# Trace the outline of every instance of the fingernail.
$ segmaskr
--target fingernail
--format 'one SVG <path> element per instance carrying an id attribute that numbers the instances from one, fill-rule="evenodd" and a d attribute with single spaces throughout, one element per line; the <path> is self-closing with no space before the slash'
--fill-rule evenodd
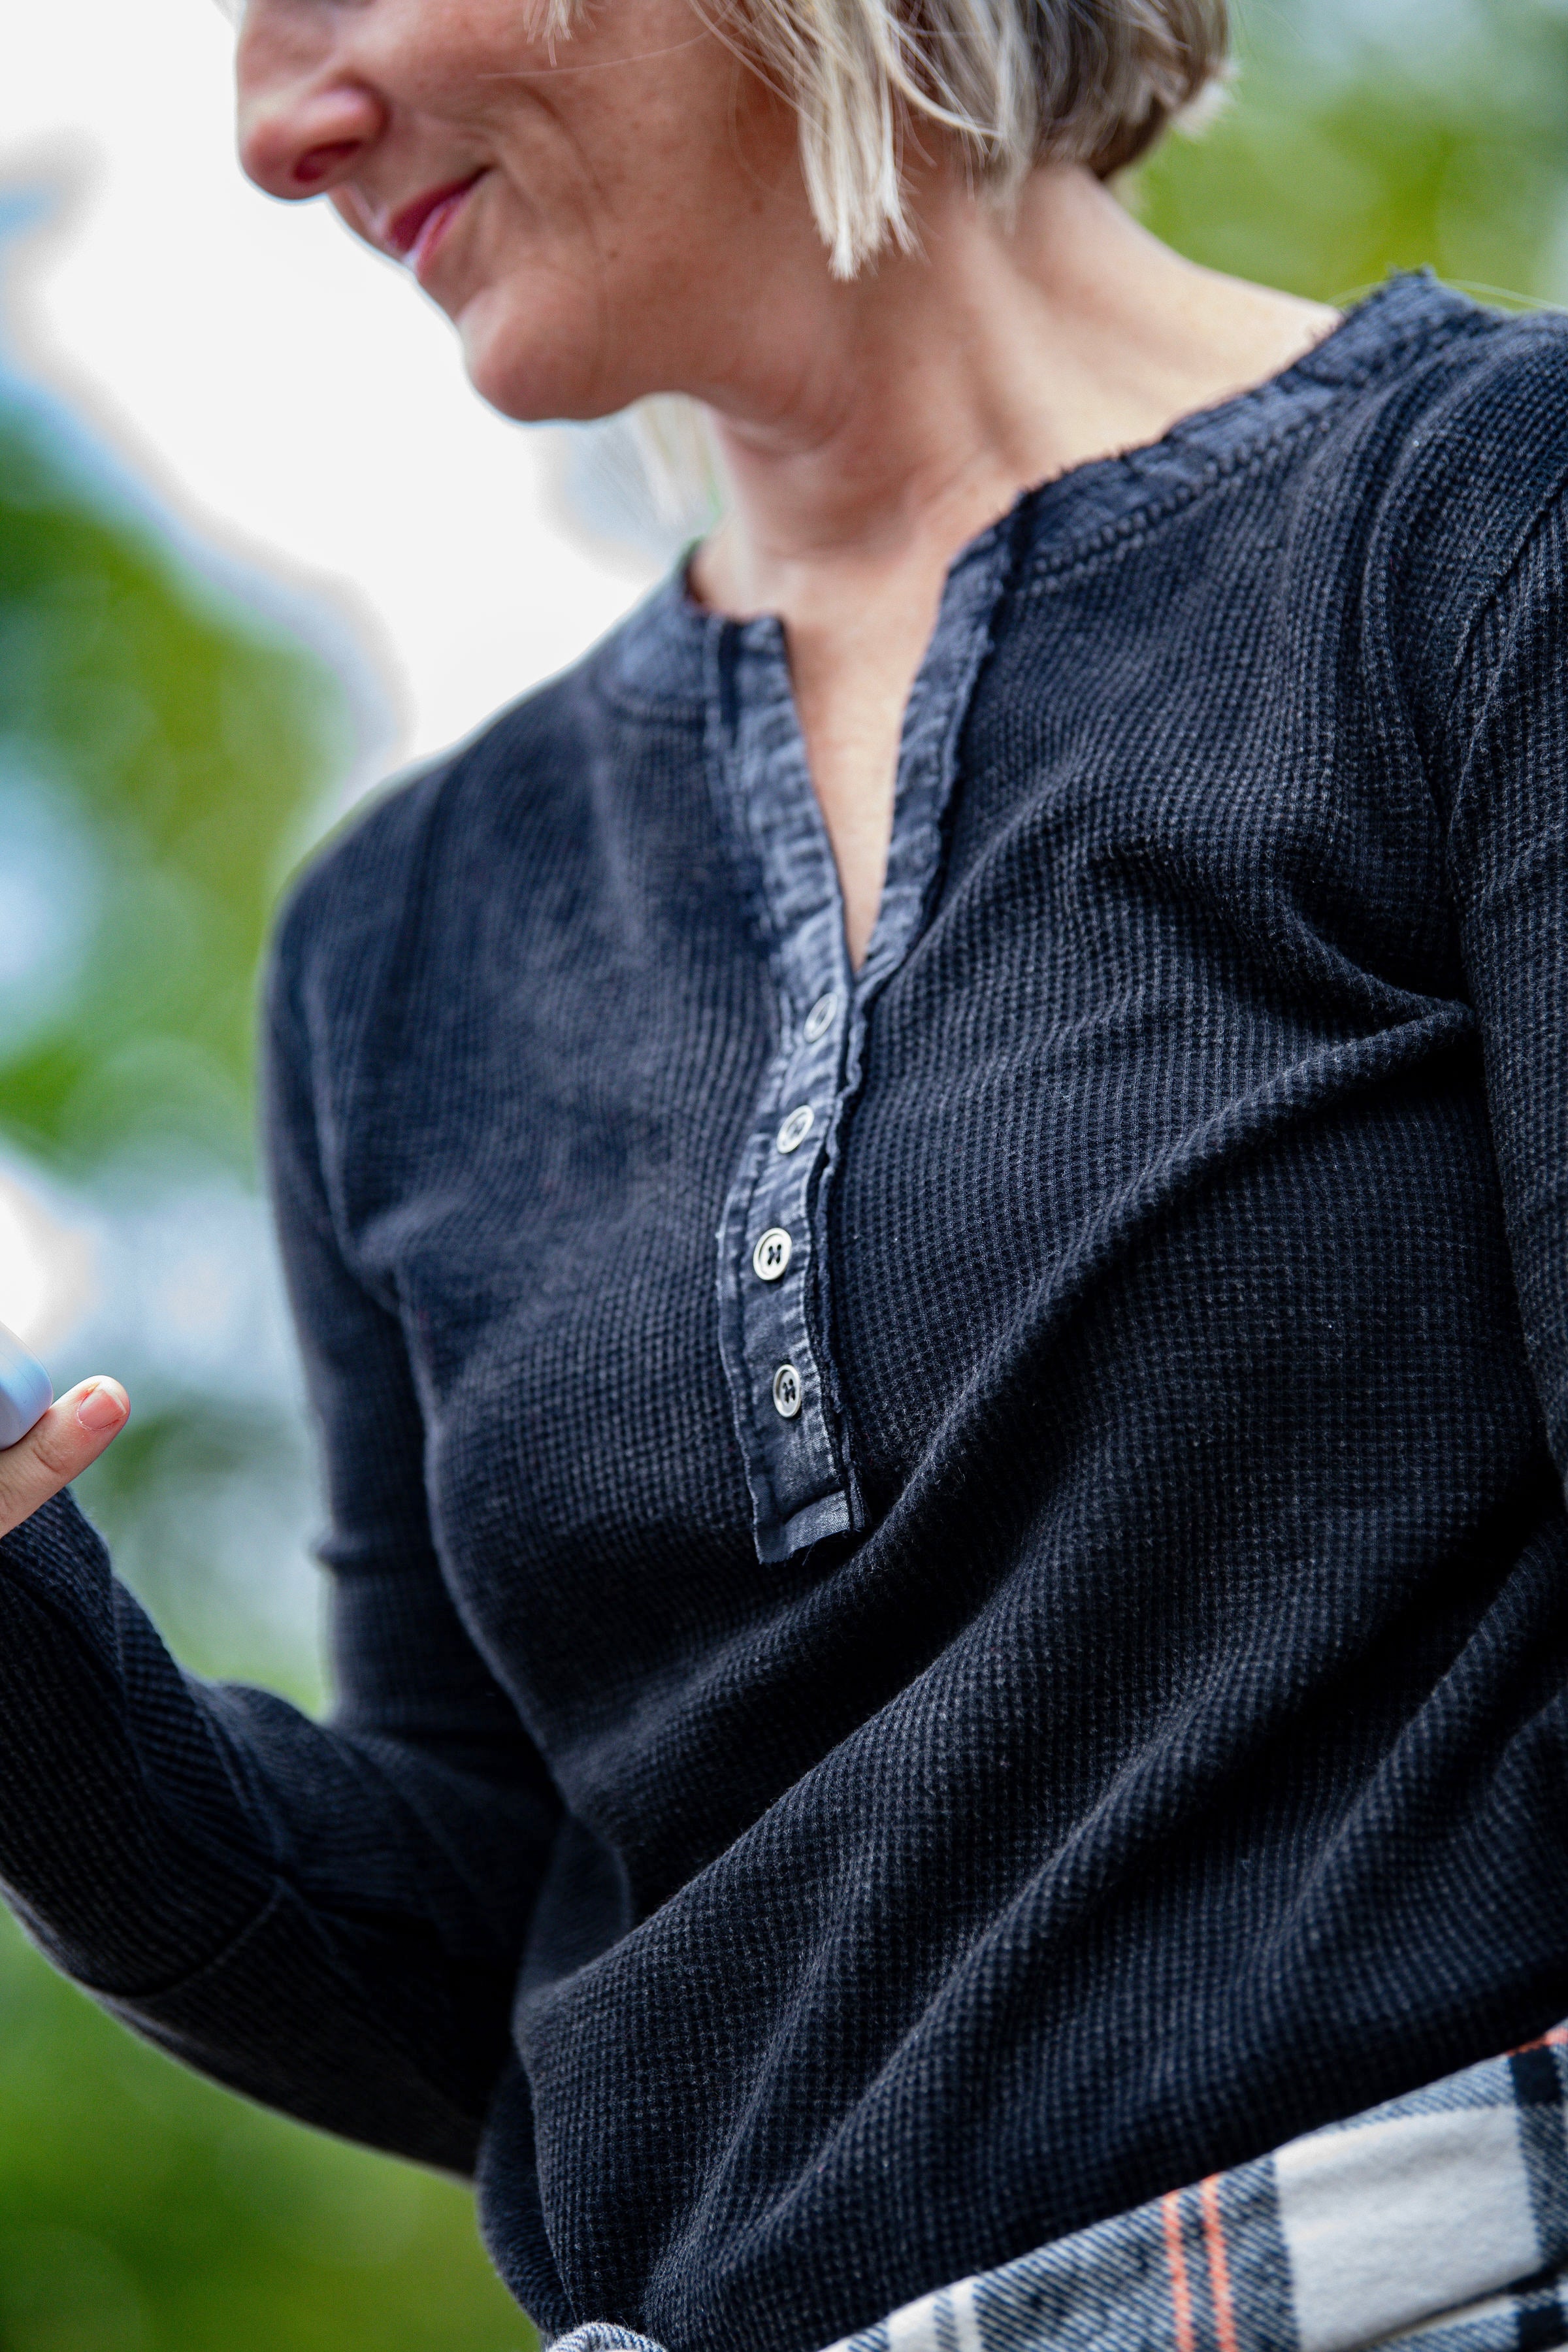
<path id="1" fill-rule="evenodd" d="M 78 1405 L 76 1418 L 84 1428 L 95 1433 L 118 1426 L 125 1416 L 125 1409 L 115 1391 L 104 1386 L 99 1386 L 89 1391 Z"/>

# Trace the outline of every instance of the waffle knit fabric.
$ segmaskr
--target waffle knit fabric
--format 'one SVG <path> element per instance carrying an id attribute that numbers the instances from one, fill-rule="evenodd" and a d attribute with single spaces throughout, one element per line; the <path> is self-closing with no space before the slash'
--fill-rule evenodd
<path id="1" fill-rule="evenodd" d="M 1568 321 L 1497 319 L 1425 280 L 1397 279 L 1289 373 L 1135 451 L 1036 490 L 957 562 L 905 730 L 887 899 L 863 973 L 851 976 L 774 624 L 710 617 L 670 583 L 581 665 L 364 815 L 304 877 L 281 923 L 269 999 L 268 1134 L 283 1246 L 324 1442 L 338 1702 L 330 1722 L 180 1672 L 68 1497 L 0 1545 L 0 1880 L 41 1947 L 138 2030 L 219 2078 L 310 2121 L 478 2178 L 482 2227 L 502 2274 L 549 2333 L 603 2320 L 673 2347 L 806 2352 L 911 2301 L 1543 2032 L 1568 2011 Z"/>
<path id="2" fill-rule="evenodd" d="M 1514 2053 L 1477 2065 L 1044 2246 L 992 2271 L 942 2286 L 830 2348 L 830 2352 L 1360 2352 L 1397 2343 L 1400 2352 L 1548 2352 L 1568 2341 L 1568 2029 L 1560 2028 Z M 650 2338 L 612 2323 L 590 2322 L 556 2339 L 555 2352 L 665 2352 Z"/>

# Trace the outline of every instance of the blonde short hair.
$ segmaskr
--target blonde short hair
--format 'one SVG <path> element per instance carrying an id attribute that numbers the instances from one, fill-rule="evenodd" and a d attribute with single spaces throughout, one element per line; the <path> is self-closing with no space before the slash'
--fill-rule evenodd
<path id="1" fill-rule="evenodd" d="M 905 143 L 926 122 L 956 139 L 978 182 L 1006 196 L 1041 161 L 1071 161 L 1106 176 L 1135 160 L 1224 70 L 1227 41 L 1226 0 L 721 0 L 710 14 L 793 100 L 799 113 L 803 169 L 813 211 L 827 245 L 835 275 L 849 278 L 887 243 L 910 244 L 900 159 Z"/>

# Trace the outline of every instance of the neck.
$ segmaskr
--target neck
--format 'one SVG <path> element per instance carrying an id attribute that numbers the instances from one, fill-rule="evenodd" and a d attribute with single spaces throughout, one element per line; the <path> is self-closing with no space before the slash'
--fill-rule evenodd
<path id="1" fill-rule="evenodd" d="M 917 253 L 889 255 L 848 286 L 829 279 L 818 250 L 768 276 L 769 299 L 737 340 L 742 355 L 705 394 L 733 491 L 731 516 L 696 560 L 693 584 L 710 605 L 741 615 L 770 609 L 790 616 L 825 588 L 942 570 L 961 544 L 1010 505 L 1020 490 L 1088 460 L 1157 438 L 1178 418 L 1277 372 L 1328 330 L 1333 312 L 1195 268 L 1156 241 L 1085 171 L 1063 167 L 1037 171 L 1010 214 L 974 196 L 955 175 L 936 173 L 916 193 Z"/>

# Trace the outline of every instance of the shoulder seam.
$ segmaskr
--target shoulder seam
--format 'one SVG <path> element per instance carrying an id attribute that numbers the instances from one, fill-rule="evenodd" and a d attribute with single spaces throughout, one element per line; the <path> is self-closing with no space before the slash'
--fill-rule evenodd
<path id="1" fill-rule="evenodd" d="M 1492 519 L 1453 585 L 1429 633 L 1424 667 L 1430 709 L 1436 712 L 1442 728 L 1448 724 L 1478 630 L 1512 575 L 1549 508 L 1568 482 L 1568 418 L 1566 415 L 1557 431 L 1534 453 L 1517 497 Z"/>

